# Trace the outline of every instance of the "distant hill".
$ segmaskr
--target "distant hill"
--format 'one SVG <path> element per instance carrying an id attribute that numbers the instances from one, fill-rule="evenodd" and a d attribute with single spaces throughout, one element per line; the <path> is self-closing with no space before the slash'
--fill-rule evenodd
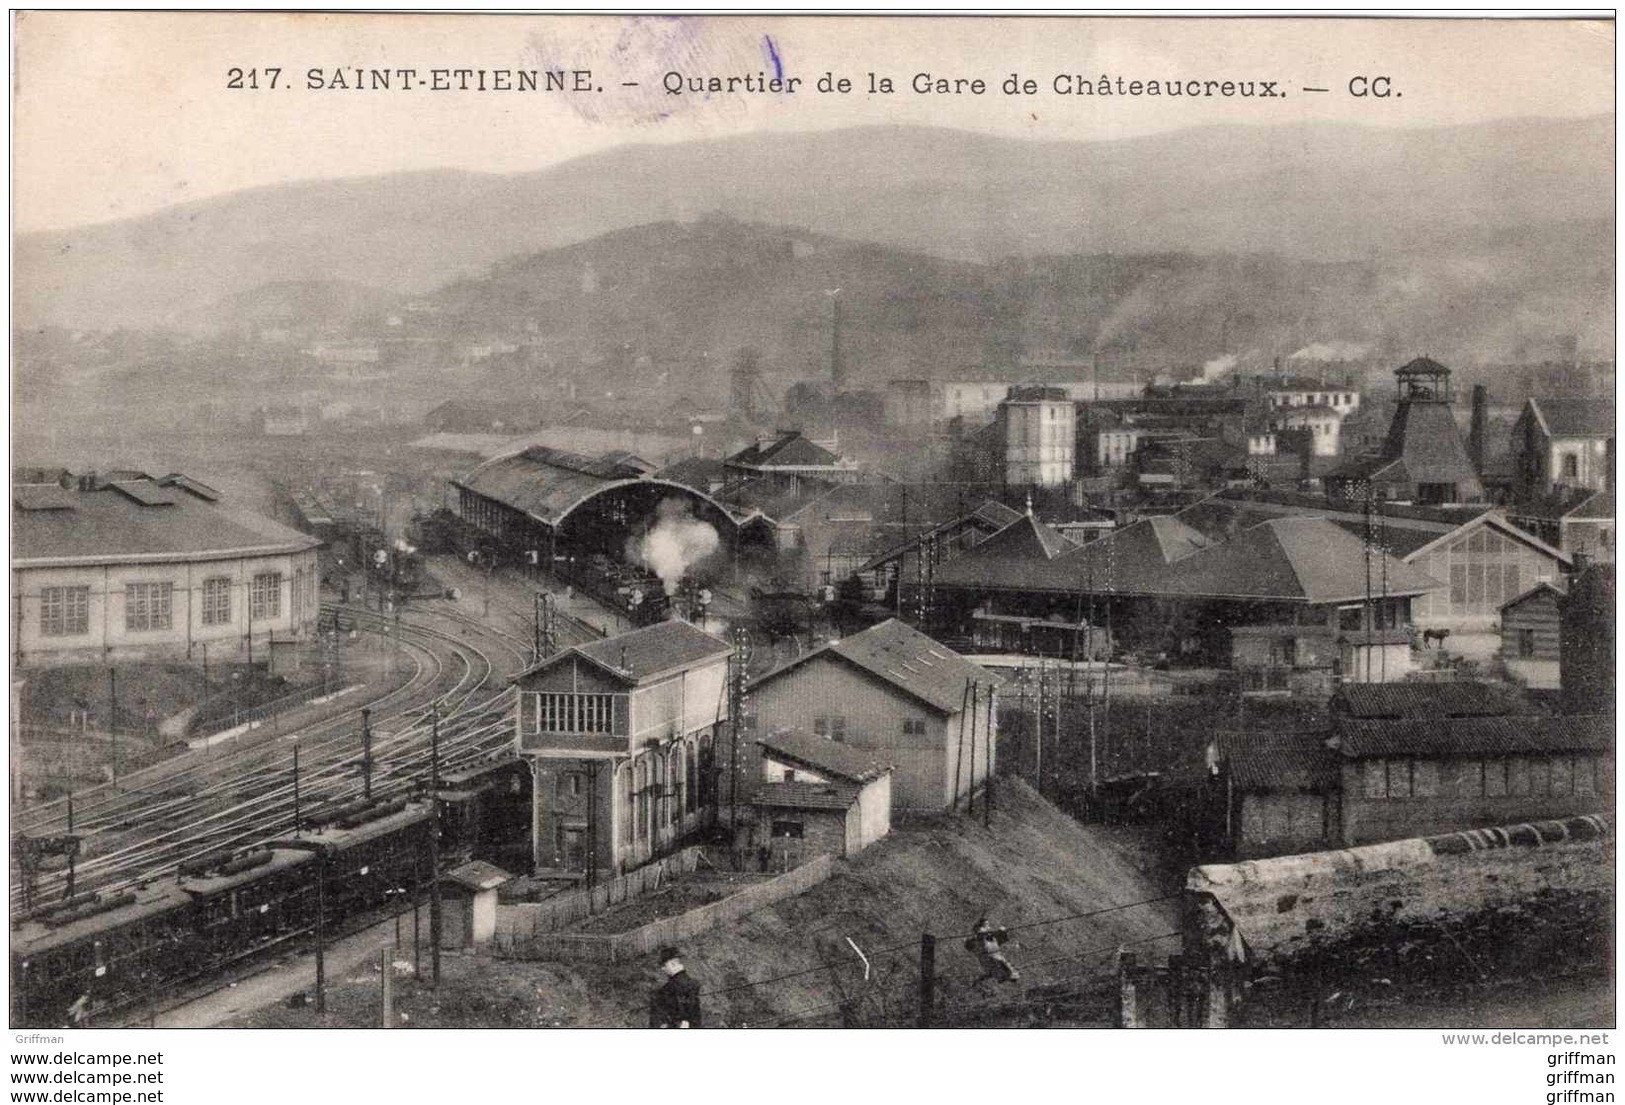
<path id="1" fill-rule="evenodd" d="M 1274 253 L 1292 262 L 1362 263 L 1381 270 L 1413 256 L 1459 280 L 1481 263 L 1500 263 L 1528 239 L 1539 249 L 1548 225 L 1581 226 L 1604 219 L 1612 244 L 1613 158 L 1611 119 L 1520 120 L 1434 130 L 1381 129 L 1325 124 L 1209 127 L 1107 142 L 1037 142 L 931 128 L 891 127 L 726 138 L 666 146 L 628 146 L 531 173 L 504 176 L 442 171 L 269 187 L 171 208 L 153 216 L 17 238 L 14 247 L 16 321 L 25 327 L 50 322 L 83 327 L 199 324 L 198 307 L 266 285 L 344 281 L 392 293 L 421 293 L 480 274 L 504 257 L 552 249 L 653 222 L 687 222 L 709 212 L 970 263 L 1067 254 Z M 1561 302 L 1564 288 L 1533 288 L 1533 295 Z"/>
<path id="2" fill-rule="evenodd" d="M 763 372 L 784 381 L 827 374 L 830 354 L 830 291 L 840 289 L 842 358 L 854 383 L 876 387 L 895 377 L 950 378 L 988 363 L 1010 363 L 1037 349 L 1069 359 L 1103 351 L 1106 362 L 1146 370 L 1195 368 L 1226 353 L 1286 354 L 1320 341 L 1364 344 L 1375 357 L 1404 357 L 1419 349 L 1458 363 L 1492 359 L 1533 340 L 1574 332 L 1595 336 L 1611 329 L 1612 245 L 1601 221 L 1462 235 L 1445 256 L 1429 249 L 1356 261 L 1323 262 L 1256 254 L 1090 254 L 1007 259 L 993 264 L 975 264 L 772 226 L 709 217 L 690 223 L 656 223 L 505 261 L 480 278 L 460 281 L 418 299 L 445 332 L 539 334 L 552 348 L 603 357 L 613 351 L 686 377 L 673 383 L 721 397 L 726 365 L 746 346 L 759 350 Z"/>

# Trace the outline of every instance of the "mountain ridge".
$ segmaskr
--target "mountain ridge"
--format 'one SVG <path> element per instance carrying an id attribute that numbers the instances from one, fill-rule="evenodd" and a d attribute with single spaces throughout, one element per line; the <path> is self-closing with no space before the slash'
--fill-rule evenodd
<path id="1" fill-rule="evenodd" d="M 1093 142 L 1008 138 L 945 128 L 879 125 L 832 131 L 734 135 L 677 144 L 637 143 L 592 153 L 545 168 L 510 174 L 434 169 L 274 185 L 198 200 L 152 214 L 69 230 L 19 234 L 14 245 L 15 305 L 20 325 L 174 325 L 199 303 L 281 281 L 334 280 L 415 295 L 485 273 L 502 258 L 585 241 L 618 229 L 714 211 L 748 221 L 796 225 L 935 256 L 987 262 L 1053 253 L 1266 252 L 1301 258 L 1355 258 L 1469 230 L 1612 215 L 1611 120 L 1508 120 L 1433 130 L 1380 129 L 1351 124 L 1217 125 Z"/>

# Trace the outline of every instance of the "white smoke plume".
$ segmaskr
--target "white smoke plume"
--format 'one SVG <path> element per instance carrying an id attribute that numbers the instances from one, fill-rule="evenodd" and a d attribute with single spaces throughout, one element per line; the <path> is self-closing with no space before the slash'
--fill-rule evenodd
<path id="1" fill-rule="evenodd" d="M 1238 364 L 1239 358 L 1236 354 L 1224 354 L 1204 364 L 1199 383 L 1211 383 L 1234 368 Z"/>
<path id="2" fill-rule="evenodd" d="M 1289 355 L 1289 360 L 1332 361 L 1351 361 L 1363 359 L 1370 349 L 1369 345 L 1343 341 L 1334 341 L 1323 343 L 1314 343 Z"/>
<path id="3" fill-rule="evenodd" d="M 661 579 L 666 595 L 675 595 L 684 576 L 695 564 L 718 549 L 720 542 L 719 535 L 712 525 L 693 516 L 688 501 L 672 498 L 661 501 L 657 509 L 657 521 L 654 527 L 642 535 L 629 539 L 627 547 L 628 557 L 650 570 Z"/>

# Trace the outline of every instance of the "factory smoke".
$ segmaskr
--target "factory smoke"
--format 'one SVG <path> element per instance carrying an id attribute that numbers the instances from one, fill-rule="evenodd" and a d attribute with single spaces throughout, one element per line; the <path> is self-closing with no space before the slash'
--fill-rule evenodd
<path id="1" fill-rule="evenodd" d="M 712 525 L 693 516 L 689 504 L 681 499 L 672 498 L 661 501 L 657 509 L 658 519 L 654 527 L 642 535 L 628 539 L 627 556 L 651 571 L 661 579 L 665 592 L 668 596 L 675 595 L 683 577 L 694 565 L 715 551 L 720 545 L 719 535 Z"/>
<path id="2" fill-rule="evenodd" d="M 1325 343 L 1314 343 L 1289 355 L 1289 360 L 1332 361 L 1354 361 L 1365 357 L 1370 347 L 1369 345 L 1343 341 L 1334 341 Z"/>
<path id="3" fill-rule="evenodd" d="M 1212 383 L 1231 370 L 1238 364 L 1239 358 L 1236 354 L 1224 354 L 1204 364 L 1201 376 L 1194 382 L 1205 383 Z"/>

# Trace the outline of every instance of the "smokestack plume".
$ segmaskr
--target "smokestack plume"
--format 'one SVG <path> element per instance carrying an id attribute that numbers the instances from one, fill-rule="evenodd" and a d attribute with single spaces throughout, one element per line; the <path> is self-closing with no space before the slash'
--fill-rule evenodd
<path id="1" fill-rule="evenodd" d="M 657 521 L 654 527 L 642 535 L 628 539 L 627 556 L 660 577 L 667 597 L 675 595 L 684 576 L 699 562 L 719 548 L 720 538 L 715 528 L 708 523 L 693 516 L 688 501 L 671 497 L 662 501 L 657 508 Z"/>

